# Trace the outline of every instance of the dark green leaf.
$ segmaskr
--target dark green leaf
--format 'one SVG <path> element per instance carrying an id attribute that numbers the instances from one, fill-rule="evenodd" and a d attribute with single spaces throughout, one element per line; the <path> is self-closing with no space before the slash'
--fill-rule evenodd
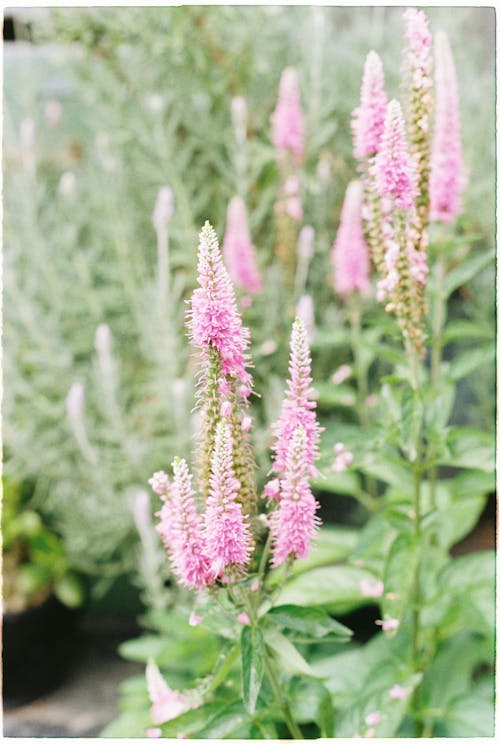
<path id="1" fill-rule="evenodd" d="M 260 628 L 256 627 L 245 626 L 242 631 L 241 640 L 242 687 L 243 699 L 246 708 L 250 715 L 254 714 L 264 672 L 264 656 L 265 652 L 264 639 Z"/>
<path id="2" fill-rule="evenodd" d="M 247 738 L 250 727 L 250 720 L 241 703 L 239 701 L 230 704 L 224 708 L 212 718 L 206 726 L 198 732 L 198 738 L 214 739 L 233 738 Z M 248 727 L 247 731 L 244 730 Z"/>
<path id="3" fill-rule="evenodd" d="M 401 533 L 395 539 L 389 551 L 384 572 L 384 597 L 382 601 L 383 614 L 400 620 L 405 612 L 412 592 L 416 570 L 420 557 L 420 547 L 414 535 L 409 533 Z"/>
<path id="4" fill-rule="evenodd" d="M 313 569 L 290 579 L 285 586 L 278 600 L 277 605 L 292 604 L 304 606 L 321 606 L 330 611 L 337 613 L 345 612 L 367 602 L 361 590 L 361 581 L 365 579 L 374 580 L 374 576 L 370 571 L 353 566 L 332 566 Z"/>
<path id="5" fill-rule="evenodd" d="M 495 462 L 494 441 L 494 437 L 492 433 L 486 431 L 463 427 L 453 427 L 449 430 L 447 442 L 449 452 L 447 456 L 443 456 L 440 460 L 440 464 L 445 465 L 450 465 L 462 468 L 472 468 L 486 471 L 487 472 L 494 472 Z"/>
<path id="6" fill-rule="evenodd" d="M 315 607 L 306 607 L 295 605 L 281 605 L 271 609 L 268 613 L 266 617 L 280 626 L 294 631 L 310 639 L 319 639 L 334 636 L 347 641 L 352 635 L 352 631 L 330 617 L 325 610 Z"/>
<path id="7" fill-rule="evenodd" d="M 266 644 L 272 649 L 276 656 L 281 667 L 286 673 L 310 676 L 315 676 L 315 675 L 308 663 L 291 642 L 284 635 L 274 628 L 267 628 L 263 631 Z"/>
<path id="8" fill-rule="evenodd" d="M 192 709 L 161 725 L 162 737 L 169 738 L 174 738 L 180 733 L 190 737 L 200 733 L 212 720 L 216 719 L 218 715 L 229 707 L 226 703 L 220 702 L 215 703 L 206 703 L 196 708 Z M 241 703 L 236 704 L 242 709 Z"/>
<path id="9" fill-rule="evenodd" d="M 321 737 L 332 737 L 334 734 L 334 713 L 331 694 L 325 686 L 318 680 L 310 678 L 295 678 L 292 682 L 290 693 L 294 718 L 298 723 L 303 724 L 312 722 L 318 725 Z"/>

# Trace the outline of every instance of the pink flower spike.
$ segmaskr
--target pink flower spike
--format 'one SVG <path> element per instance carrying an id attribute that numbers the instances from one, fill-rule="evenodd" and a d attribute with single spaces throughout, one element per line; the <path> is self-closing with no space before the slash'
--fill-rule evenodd
<path id="1" fill-rule="evenodd" d="M 170 502 L 166 502 L 159 513 L 160 519 L 157 529 L 169 550 L 173 573 L 177 576 L 179 583 L 191 589 L 204 587 L 212 581 L 209 572 L 209 563 L 205 550 L 200 521 L 194 502 L 194 493 L 191 483 L 192 479 L 185 461 L 176 457 L 172 465 L 174 472 L 174 480 L 170 490 Z"/>
<path id="2" fill-rule="evenodd" d="M 251 416 L 245 415 L 242 420 L 241 425 L 241 427 L 242 431 L 247 432 L 251 429 L 253 425 Z"/>
<path id="3" fill-rule="evenodd" d="M 171 689 L 162 676 L 155 662 L 150 658 L 146 668 L 146 677 L 148 692 L 152 706 L 150 712 L 152 721 L 156 724 L 161 724 L 176 717 L 190 708 L 189 700 L 181 693 Z"/>
<path id="4" fill-rule="evenodd" d="M 233 565 L 243 569 L 248 562 L 252 548 L 248 523 L 237 500 L 240 482 L 234 477 L 232 451 L 232 442 L 227 422 L 220 420 L 217 425 L 211 463 L 210 490 L 204 517 L 205 523 L 204 533 L 207 553 L 211 563 L 211 575 L 215 578 L 221 578 L 225 573 L 226 569 Z"/>
<path id="5" fill-rule="evenodd" d="M 250 620 L 247 613 L 245 612 L 241 612 L 237 617 L 238 624 L 239 623 L 243 625 L 250 625 Z"/>
<path id="6" fill-rule="evenodd" d="M 250 394 L 252 379 L 246 368 L 248 366 L 247 351 L 249 344 L 249 331 L 242 324 L 241 316 L 237 308 L 232 284 L 223 263 L 216 235 L 210 224 L 206 222 L 200 233 L 200 240 L 198 258 L 198 280 L 200 287 L 193 292 L 188 320 L 192 343 L 201 350 L 202 361 L 206 361 L 210 348 L 216 349 L 220 357 L 222 374 L 239 380 L 243 389 Z"/>
<path id="7" fill-rule="evenodd" d="M 160 728 L 156 727 L 151 727 L 146 730 L 146 734 L 147 738 L 160 738 L 162 734 L 162 732 Z"/>
<path id="8" fill-rule="evenodd" d="M 430 192 L 430 218 L 435 221 L 450 222 L 459 214 L 460 195 L 464 179 L 460 135 L 459 94 L 455 67 L 448 39 L 444 32 L 439 32 L 436 36 L 435 47 L 436 69 L 436 106 L 434 135 L 431 160 L 431 168 L 429 188 Z"/>
<path id="9" fill-rule="evenodd" d="M 149 484 L 154 492 L 164 498 L 168 496 L 169 490 L 170 485 L 168 475 L 163 471 L 156 471 L 153 475 L 148 481 Z"/>
<path id="10" fill-rule="evenodd" d="M 361 591 L 364 597 L 378 598 L 382 596 L 384 591 L 384 584 L 382 580 L 377 581 L 373 581 L 369 579 L 363 579 L 360 584 Z"/>
<path id="11" fill-rule="evenodd" d="M 332 374 L 331 379 L 332 382 L 337 385 L 341 384 L 350 377 L 352 372 L 352 368 L 347 364 L 343 364 Z"/>
<path id="12" fill-rule="evenodd" d="M 308 441 L 305 429 L 299 424 L 293 434 L 287 454 L 287 459 L 284 478 L 282 482 L 282 494 L 279 509 L 270 515 L 271 529 L 273 536 L 273 567 L 279 566 L 289 558 L 304 558 L 308 555 L 314 534 L 319 526 L 320 521 L 316 514 L 319 505 L 312 493 L 308 482 L 309 468 L 307 460 Z"/>
<path id="13" fill-rule="evenodd" d="M 376 52 L 370 50 L 365 62 L 361 89 L 360 106 L 353 111 L 351 124 L 354 144 L 354 155 L 357 160 L 362 160 L 377 153 L 380 145 L 383 131 L 387 105 L 387 98 L 384 87 L 384 74 L 381 60 Z"/>
<path id="14" fill-rule="evenodd" d="M 370 287 L 369 278 L 370 264 L 369 251 L 364 239 L 361 219 L 362 199 L 362 187 L 360 182 L 354 180 L 348 186 L 344 200 L 338 232 L 331 253 L 331 260 L 335 292 L 344 298 L 356 291 L 366 295 Z"/>
<path id="15" fill-rule="evenodd" d="M 193 627 L 197 626 L 201 624 L 203 618 L 195 613 L 196 612 L 192 611 L 189 617 L 189 625 Z"/>
<path id="16" fill-rule="evenodd" d="M 300 163 L 303 157 L 304 151 L 304 115 L 301 107 L 297 71 L 292 68 L 286 68 L 283 72 L 281 78 L 277 105 L 271 117 L 272 129 L 272 143 L 277 150 L 289 151 L 293 154 L 296 163 Z"/>
<path id="17" fill-rule="evenodd" d="M 409 694 L 409 690 L 403 687 L 396 683 L 389 691 L 389 695 L 390 699 L 397 700 L 403 700 L 403 701 L 407 699 Z"/>
<path id="18" fill-rule="evenodd" d="M 241 197 L 237 196 L 232 198 L 228 205 L 226 230 L 223 241 L 224 257 L 230 278 L 246 292 L 252 294 L 260 292 L 263 284 L 258 269 L 256 259 L 256 251 L 250 236 L 245 205 Z"/>
<path id="19" fill-rule="evenodd" d="M 381 715 L 379 711 L 374 711 L 372 712 L 367 714 L 364 719 L 367 726 L 375 726 L 379 725 L 382 719 L 381 720 Z"/>
<path id="20" fill-rule="evenodd" d="M 415 173 L 411 162 L 405 137 L 405 129 L 401 107 L 398 101 L 392 100 L 388 105 L 383 134 L 378 154 L 375 163 L 375 175 L 377 188 L 381 198 L 390 197 L 398 208 L 409 210 L 414 209 L 417 192 L 415 184 Z"/>
<path id="21" fill-rule="evenodd" d="M 318 474 L 314 462 L 318 456 L 319 437 L 321 429 L 317 424 L 315 411 L 316 403 L 312 398 L 314 391 L 310 386 L 311 380 L 311 362 L 306 329 L 301 319 L 297 317 L 292 328 L 290 347 L 289 378 L 288 385 L 279 420 L 272 427 L 275 436 L 275 440 L 272 447 L 275 457 L 273 465 L 273 471 L 278 474 L 282 474 L 286 471 L 288 451 L 292 437 L 298 425 L 303 427 L 306 439 L 305 456 L 305 465 L 309 476 L 314 477 Z"/>
<path id="22" fill-rule="evenodd" d="M 264 495 L 269 499 L 273 499 L 280 500 L 280 483 L 278 478 L 275 478 L 270 481 L 264 486 Z"/>

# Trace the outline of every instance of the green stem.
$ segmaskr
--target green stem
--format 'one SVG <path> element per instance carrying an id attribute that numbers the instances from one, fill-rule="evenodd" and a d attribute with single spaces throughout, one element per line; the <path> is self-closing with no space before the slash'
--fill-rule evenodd
<path id="1" fill-rule="evenodd" d="M 289 703 L 283 695 L 280 685 L 268 656 L 265 655 L 264 660 L 265 668 L 278 703 L 283 713 L 284 719 L 293 739 L 304 739 L 303 735 L 300 729 L 294 720 Z"/>
<path id="2" fill-rule="evenodd" d="M 435 291 L 433 307 L 432 339 L 431 356 L 431 388 L 433 401 L 435 401 L 438 393 L 443 343 L 443 330 L 446 317 L 446 303 L 443 297 L 444 292 L 445 266 L 445 262 L 442 256 L 439 256 L 434 267 L 435 285 Z M 430 500 L 431 508 L 435 508 L 436 502 L 437 466 L 433 463 L 429 472 L 430 488 Z"/>

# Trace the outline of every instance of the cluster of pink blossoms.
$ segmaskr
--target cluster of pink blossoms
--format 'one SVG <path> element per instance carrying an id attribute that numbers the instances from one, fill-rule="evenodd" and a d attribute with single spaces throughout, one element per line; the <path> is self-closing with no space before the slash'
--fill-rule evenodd
<path id="1" fill-rule="evenodd" d="M 283 71 L 280 82 L 278 101 L 275 109 L 271 117 L 272 131 L 272 141 L 275 148 L 282 151 L 292 152 L 296 163 L 300 163 L 304 153 L 304 115 L 301 107 L 297 71 L 292 68 L 287 68 Z"/>
<path id="2" fill-rule="evenodd" d="M 387 105 L 387 98 L 384 87 L 384 76 L 382 63 L 380 58 L 376 52 L 372 51 L 367 56 L 364 67 L 360 98 L 360 106 L 353 111 L 351 124 L 353 137 L 355 159 L 361 160 L 368 158 L 377 153 L 383 132 Z"/>
<path id="3" fill-rule="evenodd" d="M 241 197 L 235 196 L 228 204 L 226 230 L 223 241 L 224 258 L 230 278 L 245 291 L 251 294 L 259 293 L 262 287 L 262 282 L 256 262 L 256 251 L 252 242 L 248 226 L 245 204 Z"/>
<path id="4" fill-rule="evenodd" d="M 151 487 L 163 500 L 157 528 L 170 555 L 172 570 L 181 584 L 191 589 L 198 589 L 219 582 L 235 581 L 247 571 L 256 543 L 251 530 L 248 504 L 242 497 L 246 473 L 245 435 L 251 427 L 251 418 L 245 413 L 252 383 L 247 367 L 248 330 L 243 327 L 235 302 L 232 286 L 220 254 L 216 234 L 207 222 L 200 234 L 199 259 L 199 288 L 194 291 L 189 317 L 192 340 L 201 352 L 203 378 L 199 395 L 207 431 L 214 432 L 205 441 L 208 459 L 208 488 L 205 493 L 203 477 L 197 507 L 191 476 L 185 461 L 176 458 L 172 464 L 173 482 L 160 470 L 150 480 Z M 276 440 L 273 447 L 275 455 L 274 470 L 279 476 L 275 481 L 279 503 L 273 502 L 269 521 L 273 545 L 272 566 L 278 566 L 288 558 L 305 557 L 319 521 L 315 514 L 318 505 L 311 492 L 308 479 L 317 473 L 314 463 L 318 453 L 320 431 L 314 410 L 316 404 L 311 398 L 310 356 L 304 324 L 298 318 L 293 325 L 291 341 L 290 378 L 280 420 L 275 426 Z M 231 396 L 236 384 L 239 394 Z M 212 367 L 214 353 L 218 360 Z M 214 384 L 213 374 L 219 375 Z"/>
<path id="5" fill-rule="evenodd" d="M 368 292 L 370 286 L 369 277 L 370 263 L 368 247 L 363 234 L 361 213 L 362 209 L 362 187 L 360 182 L 354 181 L 348 185 L 343 204 L 338 232 L 331 253 L 331 259 L 335 291 L 341 296 L 345 297 L 356 291 L 364 294 Z"/>

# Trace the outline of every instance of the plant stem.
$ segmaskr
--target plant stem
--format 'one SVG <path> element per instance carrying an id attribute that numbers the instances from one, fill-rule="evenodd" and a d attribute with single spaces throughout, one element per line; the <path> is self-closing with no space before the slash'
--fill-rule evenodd
<path id="1" fill-rule="evenodd" d="M 304 738 L 300 729 L 294 720 L 288 701 L 284 697 L 277 678 L 269 658 L 266 654 L 264 660 L 265 667 L 272 687 L 283 713 L 284 719 L 293 739 L 302 739 Z"/>
<path id="2" fill-rule="evenodd" d="M 438 393 L 443 341 L 443 329 L 446 316 L 446 304 L 443 297 L 444 290 L 445 268 L 445 262 L 442 256 L 439 255 L 434 268 L 435 286 L 434 304 L 433 309 L 431 367 L 431 387 L 433 402 L 435 402 Z M 429 473 L 430 489 L 430 500 L 431 508 L 435 508 L 436 504 L 436 493 L 437 467 L 433 463 Z"/>

